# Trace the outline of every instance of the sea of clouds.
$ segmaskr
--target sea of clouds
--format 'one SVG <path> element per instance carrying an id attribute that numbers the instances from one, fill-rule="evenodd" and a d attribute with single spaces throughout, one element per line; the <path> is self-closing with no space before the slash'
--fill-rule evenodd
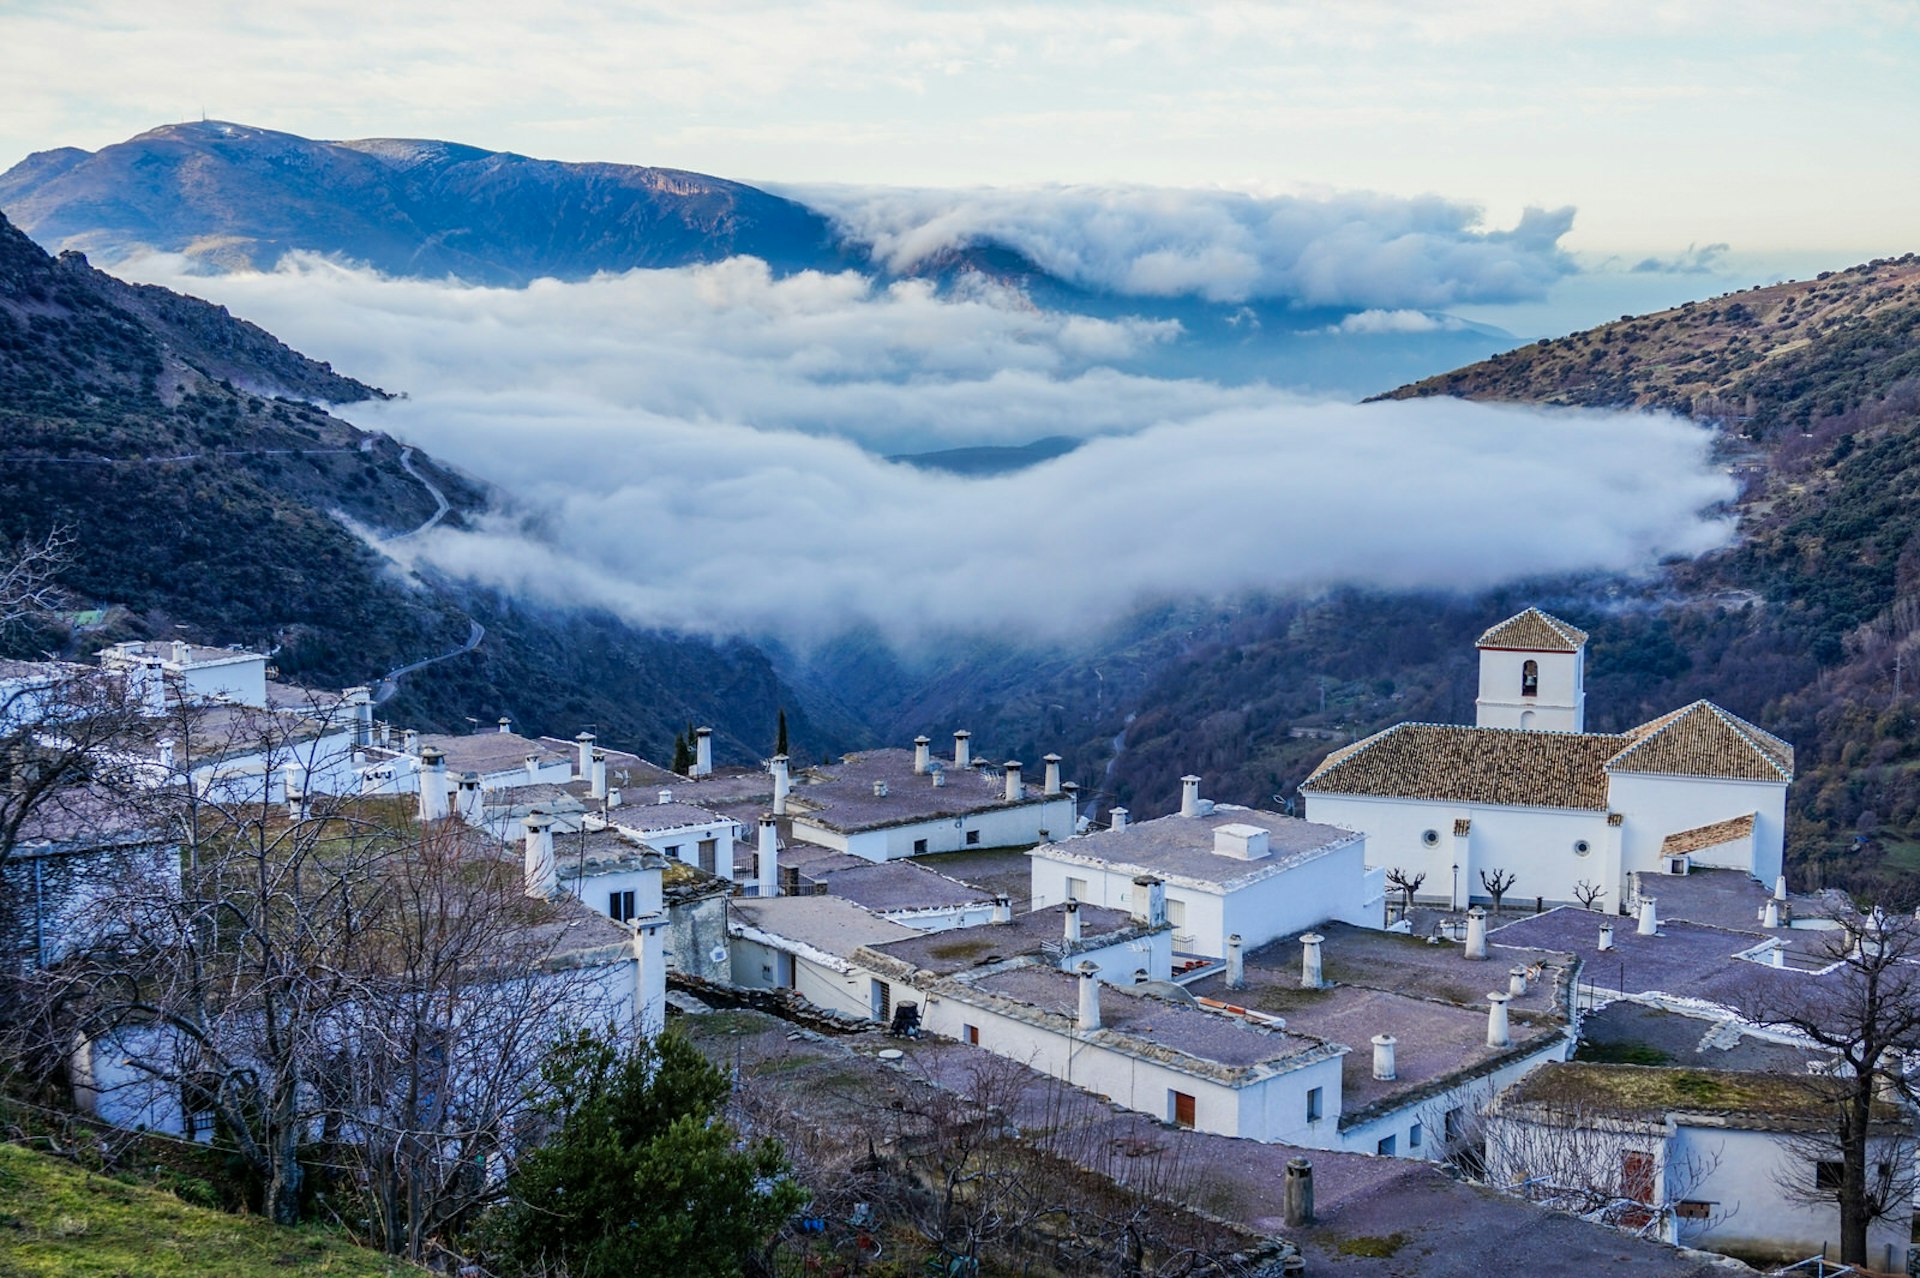
<path id="1" fill-rule="evenodd" d="M 1269 386 L 1149 377 L 1116 366 L 1180 334 L 1175 323 L 1051 312 L 1018 292 L 983 284 L 943 291 L 918 280 L 888 285 L 854 272 L 776 278 L 753 259 L 509 290 L 398 279 L 298 256 L 271 274 L 200 276 L 180 260 L 146 259 L 126 272 L 223 302 L 305 352 L 406 398 L 345 407 L 342 415 L 415 444 L 499 487 L 509 504 L 473 531 L 444 530 L 404 543 L 409 558 L 546 601 L 604 605 L 642 624 L 699 632 L 776 636 L 801 644 L 866 624 L 902 641 L 932 633 L 1054 640 L 1092 634 L 1143 604 L 1173 599 L 1346 584 L 1468 590 L 1531 574 L 1640 570 L 1664 556 L 1697 554 L 1726 542 L 1731 524 L 1711 510 L 1734 494 L 1698 427 L 1666 415 L 1543 411 L 1433 400 L 1360 405 L 1309 398 Z M 1229 298 L 1280 286 L 1354 307 L 1353 331 L 1403 331 L 1430 322 L 1415 308 L 1499 292 L 1494 280 L 1552 255 L 1550 226 L 1516 260 L 1507 241 L 1410 272 L 1397 288 L 1377 235 L 1344 264 L 1279 266 L 1272 251 L 1235 265 L 1232 227 L 1224 228 L 1216 295 Z M 886 454 L 985 443 L 1019 444 L 1057 434 L 1087 441 L 1071 454 L 1011 475 L 970 480 L 885 461 Z M 1073 270 L 1151 291 L 1160 279 L 1195 288 L 1197 251 L 1168 266 L 1142 240 L 1132 268 L 1088 239 Z"/>

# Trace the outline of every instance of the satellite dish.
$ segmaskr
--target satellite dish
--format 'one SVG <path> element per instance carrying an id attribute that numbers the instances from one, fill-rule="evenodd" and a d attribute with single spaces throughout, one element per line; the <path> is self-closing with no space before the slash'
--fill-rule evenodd
<path id="1" fill-rule="evenodd" d="M 728 951 L 724 945 L 716 945 L 710 952 L 710 960 L 716 964 L 727 961 Z"/>

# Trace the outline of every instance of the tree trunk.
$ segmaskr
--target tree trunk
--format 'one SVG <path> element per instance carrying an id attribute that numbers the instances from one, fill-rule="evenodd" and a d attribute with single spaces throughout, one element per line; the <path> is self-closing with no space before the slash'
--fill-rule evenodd
<path id="1" fill-rule="evenodd" d="M 1868 1231 L 1873 1215 L 1868 1199 L 1868 1138 L 1871 1110 L 1873 1075 L 1865 1075 L 1856 1093 L 1848 1102 L 1848 1123 L 1842 1135 L 1842 1181 L 1839 1195 L 1842 1263 L 1862 1265 L 1867 1263 Z"/>
<path id="2" fill-rule="evenodd" d="M 265 1197 L 265 1215 L 276 1224 L 293 1225 L 299 1223 L 301 1192 L 304 1174 L 297 1157 L 297 1140 L 290 1135 L 275 1141 L 271 1174 Z"/>

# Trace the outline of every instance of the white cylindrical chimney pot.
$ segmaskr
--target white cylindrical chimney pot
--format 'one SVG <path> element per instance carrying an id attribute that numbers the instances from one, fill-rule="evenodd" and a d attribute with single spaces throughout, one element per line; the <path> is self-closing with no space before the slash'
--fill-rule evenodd
<path id="1" fill-rule="evenodd" d="M 525 818 L 523 824 L 525 832 L 524 877 L 526 895 L 540 899 L 551 899 L 558 890 L 556 865 L 553 851 L 550 818 L 543 813 L 533 812 Z"/>
<path id="2" fill-rule="evenodd" d="M 1101 1025 L 1100 995 L 1098 974 L 1099 968 L 1091 962 L 1084 962 L 1079 965 L 1079 992 L 1077 1026 L 1081 1031 L 1087 1032 L 1099 1029 Z"/>
<path id="3" fill-rule="evenodd" d="M 577 748 L 577 777 L 586 780 L 590 775 L 594 744 L 596 739 L 593 733 L 583 731 L 575 737 Z"/>
<path id="4" fill-rule="evenodd" d="M 695 741 L 695 759 L 693 777 L 706 777 L 711 775 L 713 770 L 712 759 L 712 729 L 708 727 L 696 728 Z"/>
<path id="5" fill-rule="evenodd" d="M 1655 897 L 1643 897 L 1640 903 L 1637 933 L 1644 936 L 1656 936 L 1658 931 L 1659 924 Z"/>
<path id="6" fill-rule="evenodd" d="M 761 815 L 758 832 L 756 875 L 758 895 L 763 898 L 778 896 L 778 852 L 777 819 L 769 813 Z"/>
<path id="7" fill-rule="evenodd" d="M 608 798 L 608 775 L 606 754 L 604 750 L 594 749 L 591 753 L 589 768 L 590 797 L 603 800 Z"/>
<path id="8" fill-rule="evenodd" d="M 1005 763 L 1005 780 L 1004 799 L 1008 802 L 1021 802 L 1024 798 L 1024 788 L 1021 778 L 1023 764 L 1018 761 L 1010 760 Z"/>
<path id="9" fill-rule="evenodd" d="M 439 750 L 429 748 L 421 753 L 418 766 L 419 808 L 420 821 L 427 822 L 441 820 L 448 816 L 448 789 L 445 757 Z"/>
<path id="10" fill-rule="evenodd" d="M 1464 957 L 1470 960 L 1484 960 L 1488 957 L 1486 919 L 1484 910 L 1474 906 L 1467 911 L 1467 930 Z"/>
<path id="11" fill-rule="evenodd" d="M 1777 929 L 1780 925 L 1780 901 L 1770 898 L 1766 902 L 1764 909 L 1763 927 L 1769 929 Z"/>
<path id="12" fill-rule="evenodd" d="M 1787 882 L 1785 874 L 1777 875 L 1774 891 L 1774 900 L 1782 902 L 1786 901 L 1788 895 Z"/>
<path id="13" fill-rule="evenodd" d="M 158 759 L 161 768 L 168 773 L 174 772 L 176 758 L 176 742 L 171 738 L 161 738 L 156 743 Z"/>
<path id="14" fill-rule="evenodd" d="M 1602 952 L 1610 951 L 1613 947 L 1614 939 L 1614 931 L 1612 923 L 1602 923 L 1599 928 L 1599 933 L 1597 949 Z"/>
<path id="15" fill-rule="evenodd" d="M 419 732 L 414 729 L 406 729 L 403 734 L 403 752 L 409 755 L 419 755 Z"/>
<path id="16" fill-rule="evenodd" d="M 1322 952 L 1323 936 L 1313 933 L 1302 934 L 1300 940 L 1303 948 L 1301 988 L 1316 989 L 1324 987 Z"/>
<path id="17" fill-rule="evenodd" d="M 778 755 L 771 760 L 770 766 L 773 782 L 773 811 L 776 815 L 783 816 L 787 814 L 790 787 L 789 762 L 787 755 Z"/>
<path id="18" fill-rule="evenodd" d="M 1201 778 L 1195 775 L 1186 775 L 1181 778 L 1182 786 L 1182 798 L 1180 815 L 1184 817 L 1196 817 L 1200 815 L 1200 797 L 1199 790 Z"/>
<path id="19" fill-rule="evenodd" d="M 1376 1080 L 1391 1081 L 1397 1079 L 1396 1058 L 1396 1050 L 1397 1040 L 1391 1035 L 1375 1035 L 1371 1040 L 1373 1047 L 1373 1076 Z"/>
<path id="20" fill-rule="evenodd" d="M 970 738 L 970 731 L 962 729 L 954 732 L 954 751 L 953 758 L 955 769 L 965 769 L 971 767 Z"/>
<path id="21" fill-rule="evenodd" d="M 915 752 L 914 765 L 914 771 L 916 775 L 925 775 L 929 770 L 931 761 L 930 748 L 930 739 L 921 734 L 914 739 Z"/>
<path id="22" fill-rule="evenodd" d="M 1122 807 L 1111 808 L 1109 813 L 1111 830 L 1124 830 L 1128 824 L 1130 815 L 1127 808 Z"/>
<path id="23" fill-rule="evenodd" d="M 1509 994 L 1516 998 L 1524 996 L 1528 991 L 1528 982 L 1527 969 L 1523 966 L 1516 965 L 1510 969 Z"/>
<path id="24" fill-rule="evenodd" d="M 159 661 L 143 661 L 140 694 L 143 713 L 150 716 L 163 716 L 167 713 L 165 672 Z"/>
<path id="25" fill-rule="evenodd" d="M 1786 968 L 1786 948 L 1785 943 L 1776 944 L 1770 955 L 1771 965 L 1776 968 Z"/>
<path id="26" fill-rule="evenodd" d="M 1050 753 L 1043 757 L 1045 767 L 1043 794 L 1049 796 L 1057 796 L 1062 792 L 1060 767 L 1062 760 L 1058 754 Z"/>
<path id="27" fill-rule="evenodd" d="M 1078 900 L 1069 899 L 1064 906 L 1064 939 L 1069 945 L 1079 943 L 1082 934 Z"/>
<path id="28" fill-rule="evenodd" d="M 289 817 L 294 821 L 305 821 L 309 816 L 307 797 L 303 792 L 297 789 L 289 788 L 286 793 Z"/>
<path id="29" fill-rule="evenodd" d="M 1012 919 L 1012 909 L 1010 897 L 1002 893 L 994 898 L 993 923 L 1010 923 Z"/>
<path id="30" fill-rule="evenodd" d="M 512 722 L 510 717 L 502 716 L 497 720 L 498 729 L 499 734 L 510 734 Z"/>
<path id="31" fill-rule="evenodd" d="M 1507 993 L 1489 993 L 1490 1006 L 1487 1036 L 1487 1046 L 1495 1048 L 1503 1048 L 1511 1045 L 1507 1004 L 1510 997 Z"/>
<path id="32" fill-rule="evenodd" d="M 468 824 L 478 827 L 482 824 L 483 797 L 478 773 L 468 772 L 462 774 L 458 782 L 456 799 L 459 813 Z"/>
<path id="33" fill-rule="evenodd" d="M 1233 933 L 1226 938 L 1226 983 L 1228 988 L 1238 990 L 1246 987 L 1244 962 L 1243 939 L 1239 933 Z"/>
<path id="34" fill-rule="evenodd" d="M 667 805 L 673 803 L 673 791 L 670 788 L 657 790 L 657 805 Z"/>

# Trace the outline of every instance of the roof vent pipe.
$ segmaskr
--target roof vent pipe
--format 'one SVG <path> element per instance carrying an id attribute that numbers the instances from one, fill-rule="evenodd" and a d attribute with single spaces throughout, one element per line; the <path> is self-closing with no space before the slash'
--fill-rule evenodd
<path id="1" fill-rule="evenodd" d="M 1371 1040 L 1373 1047 L 1373 1079 L 1392 1082 L 1397 1076 L 1395 1051 L 1397 1040 L 1391 1035 L 1384 1034 L 1374 1036 Z"/>
<path id="2" fill-rule="evenodd" d="M 583 731 L 575 737 L 578 749 L 577 777 L 585 780 L 590 774 L 595 736 L 589 732 Z"/>
<path id="3" fill-rule="evenodd" d="M 1129 821 L 1129 810 L 1121 806 L 1110 809 L 1109 815 L 1110 821 L 1110 829 L 1117 831 L 1127 828 Z"/>
<path id="4" fill-rule="evenodd" d="M 970 741 L 970 731 L 963 729 L 954 732 L 954 751 L 953 758 L 954 766 L 958 769 L 965 769 L 971 766 Z"/>
<path id="5" fill-rule="evenodd" d="M 1659 926 L 1656 899 L 1651 897 L 1642 897 L 1640 904 L 1637 932 L 1643 936 L 1657 936 Z"/>
<path id="6" fill-rule="evenodd" d="M 591 751 L 590 770 L 590 797 L 603 800 L 608 798 L 608 776 L 606 752 L 598 748 Z"/>
<path id="7" fill-rule="evenodd" d="M 1528 978 L 1527 969 L 1523 966 L 1516 965 L 1510 969 L 1509 994 L 1516 998 L 1524 996 L 1528 991 Z"/>
<path id="8" fill-rule="evenodd" d="M 1508 993 L 1489 993 L 1490 1005 L 1486 1045 L 1493 1048 L 1503 1048 L 1511 1046 L 1507 1003 L 1511 997 Z"/>
<path id="9" fill-rule="evenodd" d="M 536 753 L 529 753 L 525 758 L 524 764 L 527 777 L 529 782 L 537 782 L 539 778 L 540 765 L 540 756 Z"/>
<path id="10" fill-rule="evenodd" d="M 1324 984 L 1323 974 L 1322 947 L 1324 937 L 1314 933 L 1306 933 L 1299 938 L 1303 946 L 1301 988 L 1314 989 L 1322 988 Z"/>
<path id="11" fill-rule="evenodd" d="M 1201 814 L 1199 790 L 1201 778 L 1195 775 L 1186 775 L 1181 778 L 1182 786 L 1182 798 L 1180 815 L 1184 817 L 1197 817 Z"/>
<path id="12" fill-rule="evenodd" d="M 1011 923 L 1012 919 L 1011 898 L 1003 893 L 994 897 L 993 922 L 998 923 Z"/>
<path id="13" fill-rule="evenodd" d="M 778 853 L 777 820 L 771 813 L 761 815 L 759 823 L 756 868 L 758 896 L 765 898 L 778 896 Z"/>
<path id="14" fill-rule="evenodd" d="M 1099 968 L 1093 962 L 1084 962 L 1079 965 L 1079 992 L 1077 1026 L 1083 1032 L 1098 1030 L 1101 1026 L 1101 1016 L 1099 982 L 1098 976 Z"/>
<path id="15" fill-rule="evenodd" d="M 1312 1163 L 1305 1157 L 1289 1158 L 1286 1165 L 1283 1206 L 1283 1219 L 1286 1226 L 1296 1228 L 1315 1224 Z"/>
<path id="16" fill-rule="evenodd" d="M 1226 984 L 1228 988 L 1237 990 L 1244 989 L 1246 985 L 1244 964 L 1243 939 L 1239 933 L 1232 933 L 1226 939 Z"/>
<path id="17" fill-rule="evenodd" d="M 510 717 L 502 716 L 497 720 L 498 728 L 499 734 L 510 734 L 512 723 Z"/>
<path id="18" fill-rule="evenodd" d="M 1470 960 L 1485 960 L 1488 956 L 1486 922 L 1485 911 L 1479 907 L 1471 907 L 1467 914 L 1467 930 L 1464 957 Z"/>
<path id="19" fill-rule="evenodd" d="M 403 752 L 409 755 L 416 755 L 420 754 L 419 739 L 419 732 L 414 729 L 406 729 L 403 734 Z"/>
<path id="20" fill-rule="evenodd" d="M 1763 927 L 1767 929 L 1777 929 L 1780 925 L 1780 901 L 1769 898 L 1766 903 L 1764 908 Z"/>
<path id="21" fill-rule="evenodd" d="M 1008 802 L 1021 802 L 1025 796 L 1021 776 L 1023 765 L 1018 761 L 1010 760 L 1005 763 L 1005 782 L 1004 799 Z"/>
<path id="22" fill-rule="evenodd" d="M 421 752 L 418 773 L 419 797 L 419 815 L 422 822 L 437 821 L 448 817 L 448 781 L 444 753 L 430 747 Z"/>
<path id="23" fill-rule="evenodd" d="M 1783 902 L 1787 900 L 1788 892 L 1785 874 L 1777 876 L 1773 897 L 1777 901 Z"/>
<path id="24" fill-rule="evenodd" d="M 1046 796 L 1058 796 L 1062 791 L 1060 766 L 1062 759 L 1058 754 L 1050 753 L 1043 757 L 1045 768 L 1043 791 Z"/>
<path id="25" fill-rule="evenodd" d="M 788 755 L 775 755 L 770 762 L 773 784 L 772 811 L 779 817 L 787 814 L 789 793 L 791 784 Z"/>
<path id="26" fill-rule="evenodd" d="M 523 823 L 525 833 L 524 878 L 526 895 L 539 899 L 551 899 L 557 891 L 557 871 L 553 850 L 550 819 L 546 814 L 536 811 L 528 814 Z"/>
<path id="27" fill-rule="evenodd" d="M 1612 950 L 1614 942 L 1614 929 L 1612 923 L 1608 922 L 1600 924 L 1597 949 L 1601 952 L 1606 952 Z"/>
<path id="28" fill-rule="evenodd" d="M 1064 904 L 1064 940 L 1068 945 L 1076 944 L 1081 940 L 1082 932 L 1078 900 L 1070 899 Z"/>
<path id="29" fill-rule="evenodd" d="M 930 751 L 930 739 L 924 735 L 914 737 L 915 754 L 914 763 L 914 771 L 916 775 L 923 775 L 928 772 L 931 760 Z"/>

